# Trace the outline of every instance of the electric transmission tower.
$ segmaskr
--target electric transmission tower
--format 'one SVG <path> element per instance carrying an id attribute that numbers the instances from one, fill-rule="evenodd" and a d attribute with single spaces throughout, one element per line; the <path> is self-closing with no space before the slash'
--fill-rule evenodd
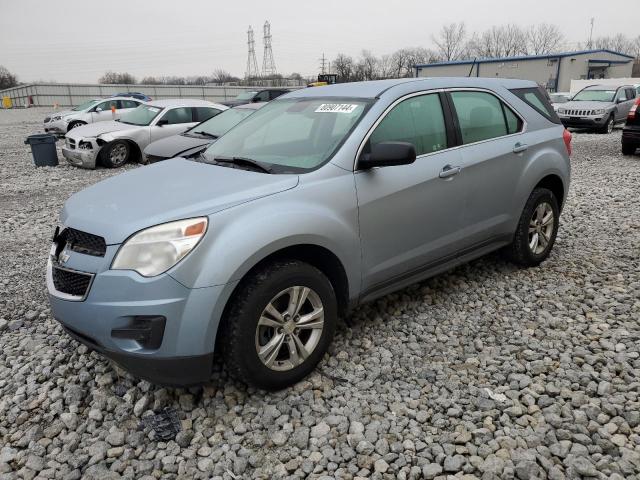
<path id="1" fill-rule="evenodd" d="M 265 21 L 263 33 L 264 50 L 262 71 L 262 75 L 265 77 L 277 74 L 275 63 L 273 56 L 272 45 L 271 41 L 272 39 L 269 21 Z"/>
<path id="2" fill-rule="evenodd" d="M 259 76 L 255 51 L 255 44 L 253 28 L 250 25 L 247 34 L 248 32 L 248 52 L 247 65 L 245 75 L 245 79 L 254 78 Z"/>
<path id="3" fill-rule="evenodd" d="M 327 73 L 326 70 L 326 66 L 327 62 L 325 56 L 324 52 L 319 60 L 320 62 L 320 66 L 321 74 L 323 74 Z"/>

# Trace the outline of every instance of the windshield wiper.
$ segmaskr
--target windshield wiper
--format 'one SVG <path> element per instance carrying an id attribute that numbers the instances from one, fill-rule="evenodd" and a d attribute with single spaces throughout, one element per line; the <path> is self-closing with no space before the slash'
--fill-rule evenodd
<path id="1" fill-rule="evenodd" d="M 197 134 L 209 137 L 210 138 L 216 139 L 219 137 L 216 135 L 212 134 L 205 131 L 199 131 L 197 132 L 185 132 L 188 133 Z"/>
<path id="2" fill-rule="evenodd" d="M 235 156 L 237 157 L 214 157 L 214 161 L 218 163 L 229 163 L 238 165 L 243 166 L 251 167 L 253 168 L 269 174 L 273 173 L 271 169 L 263 164 L 257 161 L 250 158 Z"/>

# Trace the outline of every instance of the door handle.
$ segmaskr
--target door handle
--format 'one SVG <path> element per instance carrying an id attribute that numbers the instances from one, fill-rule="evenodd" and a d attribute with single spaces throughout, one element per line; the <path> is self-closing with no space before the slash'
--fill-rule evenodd
<path id="1" fill-rule="evenodd" d="M 513 148 L 513 153 L 521 153 L 527 150 L 528 149 L 528 145 L 519 142 L 515 144 Z"/>
<path id="2" fill-rule="evenodd" d="M 440 179 L 441 178 L 446 178 L 451 177 L 456 175 L 461 172 L 461 168 L 462 167 L 458 166 L 445 165 L 439 174 Z"/>

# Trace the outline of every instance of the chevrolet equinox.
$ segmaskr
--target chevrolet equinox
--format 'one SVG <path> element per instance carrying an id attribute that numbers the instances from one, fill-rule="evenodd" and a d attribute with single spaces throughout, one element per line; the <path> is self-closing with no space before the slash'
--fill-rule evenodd
<path id="1" fill-rule="evenodd" d="M 548 257 L 556 239 L 561 211 L 569 187 L 571 135 L 563 128 L 544 91 L 531 81 L 475 78 L 417 78 L 342 84 L 295 91 L 276 99 L 234 127 L 197 158 L 169 160 L 107 179 L 73 195 L 64 206 L 49 257 L 46 275 L 53 315 L 73 338 L 110 358 L 135 375 L 163 385 L 189 385 L 207 382 L 212 372 L 214 351 L 220 351 L 228 372 L 241 381 L 265 389 L 280 389 L 298 381 L 315 368 L 331 342 L 337 320 L 355 306 L 504 247 L 514 262 L 525 267 L 536 266 Z"/>

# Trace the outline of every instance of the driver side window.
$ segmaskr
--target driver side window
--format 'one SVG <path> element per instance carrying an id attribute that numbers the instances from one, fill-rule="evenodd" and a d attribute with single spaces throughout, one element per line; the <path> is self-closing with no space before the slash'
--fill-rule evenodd
<path id="1" fill-rule="evenodd" d="M 168 124 L 177 124 L 188 123 L 192 122 L 192 116 L 191 109 L 187 107 L 181 107 L 172 109 L 167 112 L 164 117 Z"/>
<path id="2" fill-rule="evenodd" d="M 109 100 L 111 101 L 106 101 L 101 103 L 96 106 L 96 111 L 97 111 L 99 107 L 102 111 L 110 111 L 112 106 L 114 106 L 117 110 L 118 108 L 118 101 L 116 100 Z"/>
<path id="3" fill-rule="evenodd" d="M 447 148 L 446 127 L 439 94 L 426 94 L 406 99 L 396 105 L 382 120 L 371 135 L 368 142 L 370 147 L 382 142 L 393 141 L 406 142 L 414 144 L 417 156 L 438 151 Z"/>
<path id="4" fill-rule="evenodd" d="M 620 89 L 618 92 L 617 99 L 620 101 L 625 101 L 629 98 L 627 98 L 626 90 L 624 89 Z"/>

